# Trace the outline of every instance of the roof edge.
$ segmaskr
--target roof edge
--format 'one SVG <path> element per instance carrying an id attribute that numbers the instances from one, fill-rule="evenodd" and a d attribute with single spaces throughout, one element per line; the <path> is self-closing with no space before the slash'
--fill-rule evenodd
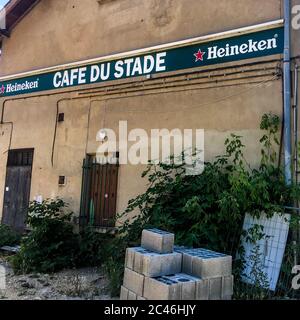
<path id="1" fill-rule="evenodd" d="M 1 34 L 5 36 L 9 36 L 9 34 L 18 23 L 34 8 L 34 6 L 38 4 L 41 0 L 10 0 L 4 7 L 4 8 L 0 11 L 5 10 L 6 25 L 5 32 L 2 30 Z"/>

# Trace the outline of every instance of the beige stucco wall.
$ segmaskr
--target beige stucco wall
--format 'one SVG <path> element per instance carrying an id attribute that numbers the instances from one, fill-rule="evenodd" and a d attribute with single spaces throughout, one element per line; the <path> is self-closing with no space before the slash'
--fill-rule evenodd
<path id="1" fill-rule="evenodd" d="M 3 47 L 4 54 L 1 63 L 0 74 L 7 74 L 69 62 L 113 53 L 117 53 L 182 39 L 214 33 L 277 19 L 281 17 L 281 0 L 187 0 L 115 0 L 111 1 L 85 0 L 42 0 L 17 26 L 13 31 L 10 39 L 4 40 Z"/>
<path id="2" fill-rule="evenodd" d="M 98 146 L 95 133 L 104 126 L 117 130 L 118 120 L 127 120 L 129 129 L 142 128 L 148 132 L 154 128 L 205 129 L 205 156 L 207 161 L 216 155 L 222 153 L 224 140 L 232 131 L 241 134 L 247 147 L 246 155 L 253 165 L 257 164 L 260 156 L 258 140 L 262 133 L 258 129 L 262 114 L 271 111 L 281 115 L 282 107 L 281 79 L 267 83 L 258 85 L 247 84 L 224 88 L 204 90 L 189 90 L 184 86 L 180 90 L 167 93 L 163 89 L 146 94 L 142 89 L 136 97 L 123 97 L 107 100 L 90 102 L 95 98 L 77 99 L 77 92 L 41 96 L 6 102 L 4 121 L 13 121 L 14 126 L 11 148 L 35 148 L 34 162 L 31 191 L 31 199 L 40 194 L 45 198 L 59 196 L 71 204 L 71 208 L 78 214 L 80 197 L 82 161 L 86 153 L 95 153 Z M 10 38 L 4 41 L 3 54 L 0 63 L 0 75 L 8 74 L 134 49 L 231 29 L 272 20 L 282 17 L 281 0 L 197 0 L 125 0 L 103 1 L 101 5 L 95 0 L 43 0 L 14 29 Z M 127 201 L 145 188 L 145 181 L 140 178 L 142 166 L 122 165 L 120 169 L 117 206 L 118 213 L 126 207 Z M 3 196 L 7 155 L 11 125 L 0 125 L 0 217 L 3 204 Z M 57 126 L 57 131 L 52 165 L 51 158 L 56 115 L 57 101 L 72 97 L 76 99 L 59 102 L 59 111 L 65 113 L 65 121 Z M 66 175 L 67 183 L 65 187 L 58 187 L 58 175 Z M 4 99 L 0 99 L 1 106 Z"/>

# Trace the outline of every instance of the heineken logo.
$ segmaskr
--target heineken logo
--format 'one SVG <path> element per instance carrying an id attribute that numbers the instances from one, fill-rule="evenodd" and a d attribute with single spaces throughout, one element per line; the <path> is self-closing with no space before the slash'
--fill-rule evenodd
<path id="1" fill-rule="evenodd" d="M 256 41 L 252 39 L 246 40 L 248 41 L 238 45 L 231 45 L 227 43 L 224 47 L 218 46 L 212 46 L 207 48 L 207 52 L 200 49 L 194 54 L 195 62 L 204 61 L 206 56 L 206 60 L 219 59 L 226 57 L 236 56 L 241 55 L 276 49 L 278 47 L 277 42 L 278 38 L 278 34 L 275 34 L 272 38 L 265 40 Z"/>
<path id="2" fill-rule="evenodd" d="M 3 95 L 5 92 L 5 87 L 3 84 L 0 89 L 0 95 Z"/>
<path id="3" fill-rule="evenodd" d="M 14 93 L 31 90 L 32 89 L 38 89 L 39 85 L 39 80 L 35 80 L 37 81 L 26 81 L 21 83 L 15 82 L 17 83 L 8 83 L 6 86 L 2 85 L 0 89 L 0 94 L 2 95 L 6 93 Z"/>
<path id="4" fill-rule="evenodd" d="M 191 69 L 193 68 L 262 57 L 279 54 L 282 54 L 284 49 L 284 29 L 282 25 L 278 27 L 278 22 L 274 22 L 274 26 L 265 30 L 253 32 L 248 31 L 244 34 L 240 34 L 240 30 L 235 30 L 231 32 L 234 35 L 222 38 L 218 35 L 217 39 L 212 37 L 210 41 L 204 41 L 199 38 L 163 45 L 156 47 L 142 49 L 131 52 L 76 63 L 76 66 L 57 66 L 43 70 L 36 71 L 30 75 L 30 72 L 20 77 L 16 76 L 0 80 L 0 96 L 11 96 L 49 90 L 59 90 L 69 88 L 76 86 L 83 86 L 137 77 L 145 77 L 145 79 L 152 75 Z"/>
<path id="5" fill-rule="evenodd" d="M 194 54 L 195 58 L 196 58 L 195 62 L 202 61 L 204 60 L 204 56 L 206 53 L 201 51 L 201 49 L 199 49 L 197 53 Z"/>

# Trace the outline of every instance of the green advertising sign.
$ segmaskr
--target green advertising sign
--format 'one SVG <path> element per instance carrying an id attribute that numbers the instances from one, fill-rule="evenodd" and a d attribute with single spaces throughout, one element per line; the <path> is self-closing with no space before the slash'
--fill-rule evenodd
<path id="1" fill-rule="evenodd" d="M 284 49 L 284 30 L 282 26 L 270 29 L 246 34 L 207 42 L 188 44 L 164 50 L 150 51 L 141 55 L 129 55 L 121 59 L 106 60 L 99 58 L 99 63 L 80 65 L 73 68 L 66 68 L 50 72 L 41 72 L 32 76 L 22 77 L 0 82 L 0 96 L 13 96 L 38 92 L 100 83 L 128 78 L 175 71 L 212 65 L 229 62 L 278 54 L 282 54 Z"/>

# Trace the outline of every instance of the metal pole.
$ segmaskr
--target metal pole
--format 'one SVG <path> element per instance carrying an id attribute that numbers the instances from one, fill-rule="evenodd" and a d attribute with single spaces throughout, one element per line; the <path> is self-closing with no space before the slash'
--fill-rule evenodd
<path id="1" fill-rule="evenodd" d="M 293 105 L 294 123 L 294 163 L 295 179 L 295 183 L 298 184 L 298 66 L 299 65 L 295 64 L 294 84 L 294 101 Z"/>
<path id="2" fill-rule="evenodd" d="M 283 64 L 284 80 L 284 160 L 285 180 L 288 185 L 292 184 L 291 162 L 292 154 L 291 131 L 291 75 L 290 44 L 290 32 L 291 14 L 290 12 L 291 8 L 290 4 L 290 0 L 284 0 L 284 60 Z"/>

